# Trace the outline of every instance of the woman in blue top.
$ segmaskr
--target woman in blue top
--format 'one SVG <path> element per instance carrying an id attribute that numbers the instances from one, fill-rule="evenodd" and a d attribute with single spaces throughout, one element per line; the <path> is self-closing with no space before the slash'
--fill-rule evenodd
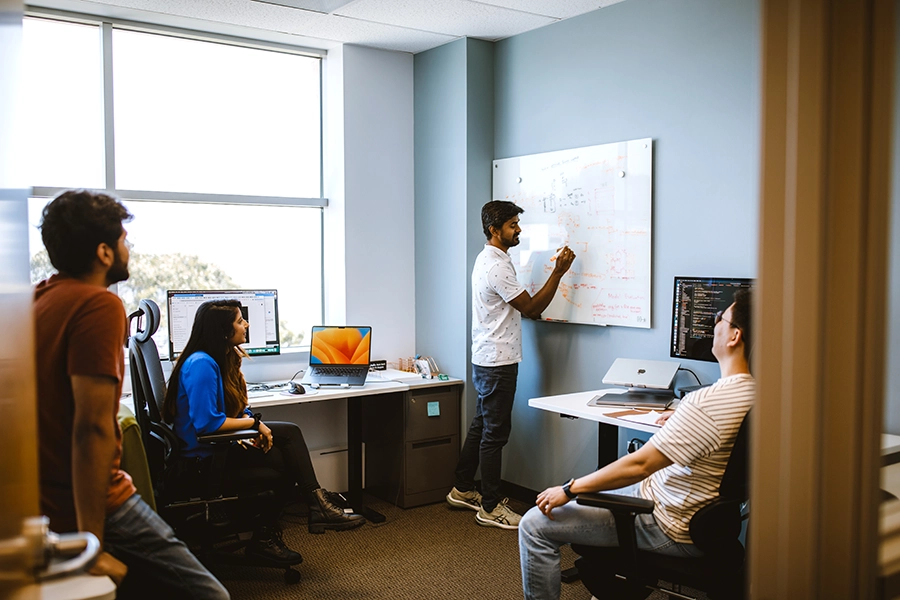
<path id="1" fill-rule="evenodd" d="M 228 449 L 226 478 L 245 479 L 248 472 L 257 469 L 273 469 L 285 477 L 289 486 L 297 485 L 309 504 L 308 528 L 311 533 L 323 533 L 325 529 L 346 530 L 363 524 L 365 520 L 361 515 L 347 513 L 333 501 L 338 496 L 320 488 L 300 427 L 290 422 L 263 422 L 249 408 L 245 381 L 240 369 L 244 351 L 239 345 L 246 342 L 249 324 L 243 317 L 237 300 L 222 300 L 203 303 L 196 313 L 190 337 L 175 366 L 169 381 L 163 409 L 163 419 L 172 424 L 181 444 L 181 456 L 199 465 L 201 471 L 208 467 L 213 451 L 212 445 L 198 442 L 198 435 L 257 428 L 260 435 L 249 443 L 234 443 Z M 284 546 L 279 531 L 273 524 L 256 531 L 248 551 L 285 561 L 299 561 L 300 555 Z"/>

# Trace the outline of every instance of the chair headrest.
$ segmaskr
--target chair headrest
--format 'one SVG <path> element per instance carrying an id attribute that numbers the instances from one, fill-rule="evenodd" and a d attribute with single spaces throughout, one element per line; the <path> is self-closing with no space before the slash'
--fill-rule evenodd
<path id="1" fill-rule="evenodd" d="M 153 300 L 145 299 L 140 301 L 137 314 L 139 318 L 136 332 L 131 336 L 138 342 L 145 342 L 151 338 L 156 332 L 160 324 L 160 311 L 158 306 Z"/>

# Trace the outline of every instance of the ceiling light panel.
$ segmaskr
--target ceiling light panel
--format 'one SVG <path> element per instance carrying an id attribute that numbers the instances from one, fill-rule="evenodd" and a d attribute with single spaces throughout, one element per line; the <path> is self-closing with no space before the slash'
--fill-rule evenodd
<path id="1" fill-rule="evenodd" d="M 553 23 L 557 19 L 467 0 L 434 0 L 426 2 L 419 0 L 361 0 L 335 12 L 335 14 L 380 23 L 390 23 L 399 26 L 457 36 L 466 36 L 489 40 L 497 40 Z"/>

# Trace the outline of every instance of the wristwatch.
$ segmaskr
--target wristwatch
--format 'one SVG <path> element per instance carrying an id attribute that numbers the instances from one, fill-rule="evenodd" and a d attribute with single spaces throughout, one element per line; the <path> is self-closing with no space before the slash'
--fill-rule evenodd
<path id="1" fill-rule="evenodd" d="M 577 496 L 577 494 L 572 492 L 570 489 L 576 478 L 569 479 L 569 481 L 562 485 L 562 489 L 566 495 L 570 499 L 575 499 Z"/>

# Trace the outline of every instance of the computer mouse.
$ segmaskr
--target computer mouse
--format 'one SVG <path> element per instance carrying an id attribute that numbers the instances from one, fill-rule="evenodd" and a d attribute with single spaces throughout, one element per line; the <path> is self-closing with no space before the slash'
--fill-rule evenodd
<path id="1" fill-rule="evenodd" d="M 301 395 L 306 393 L 305 388 L 299 383 L 291 381 L 290 386 L 289 393 L 295 395 Z"/>

